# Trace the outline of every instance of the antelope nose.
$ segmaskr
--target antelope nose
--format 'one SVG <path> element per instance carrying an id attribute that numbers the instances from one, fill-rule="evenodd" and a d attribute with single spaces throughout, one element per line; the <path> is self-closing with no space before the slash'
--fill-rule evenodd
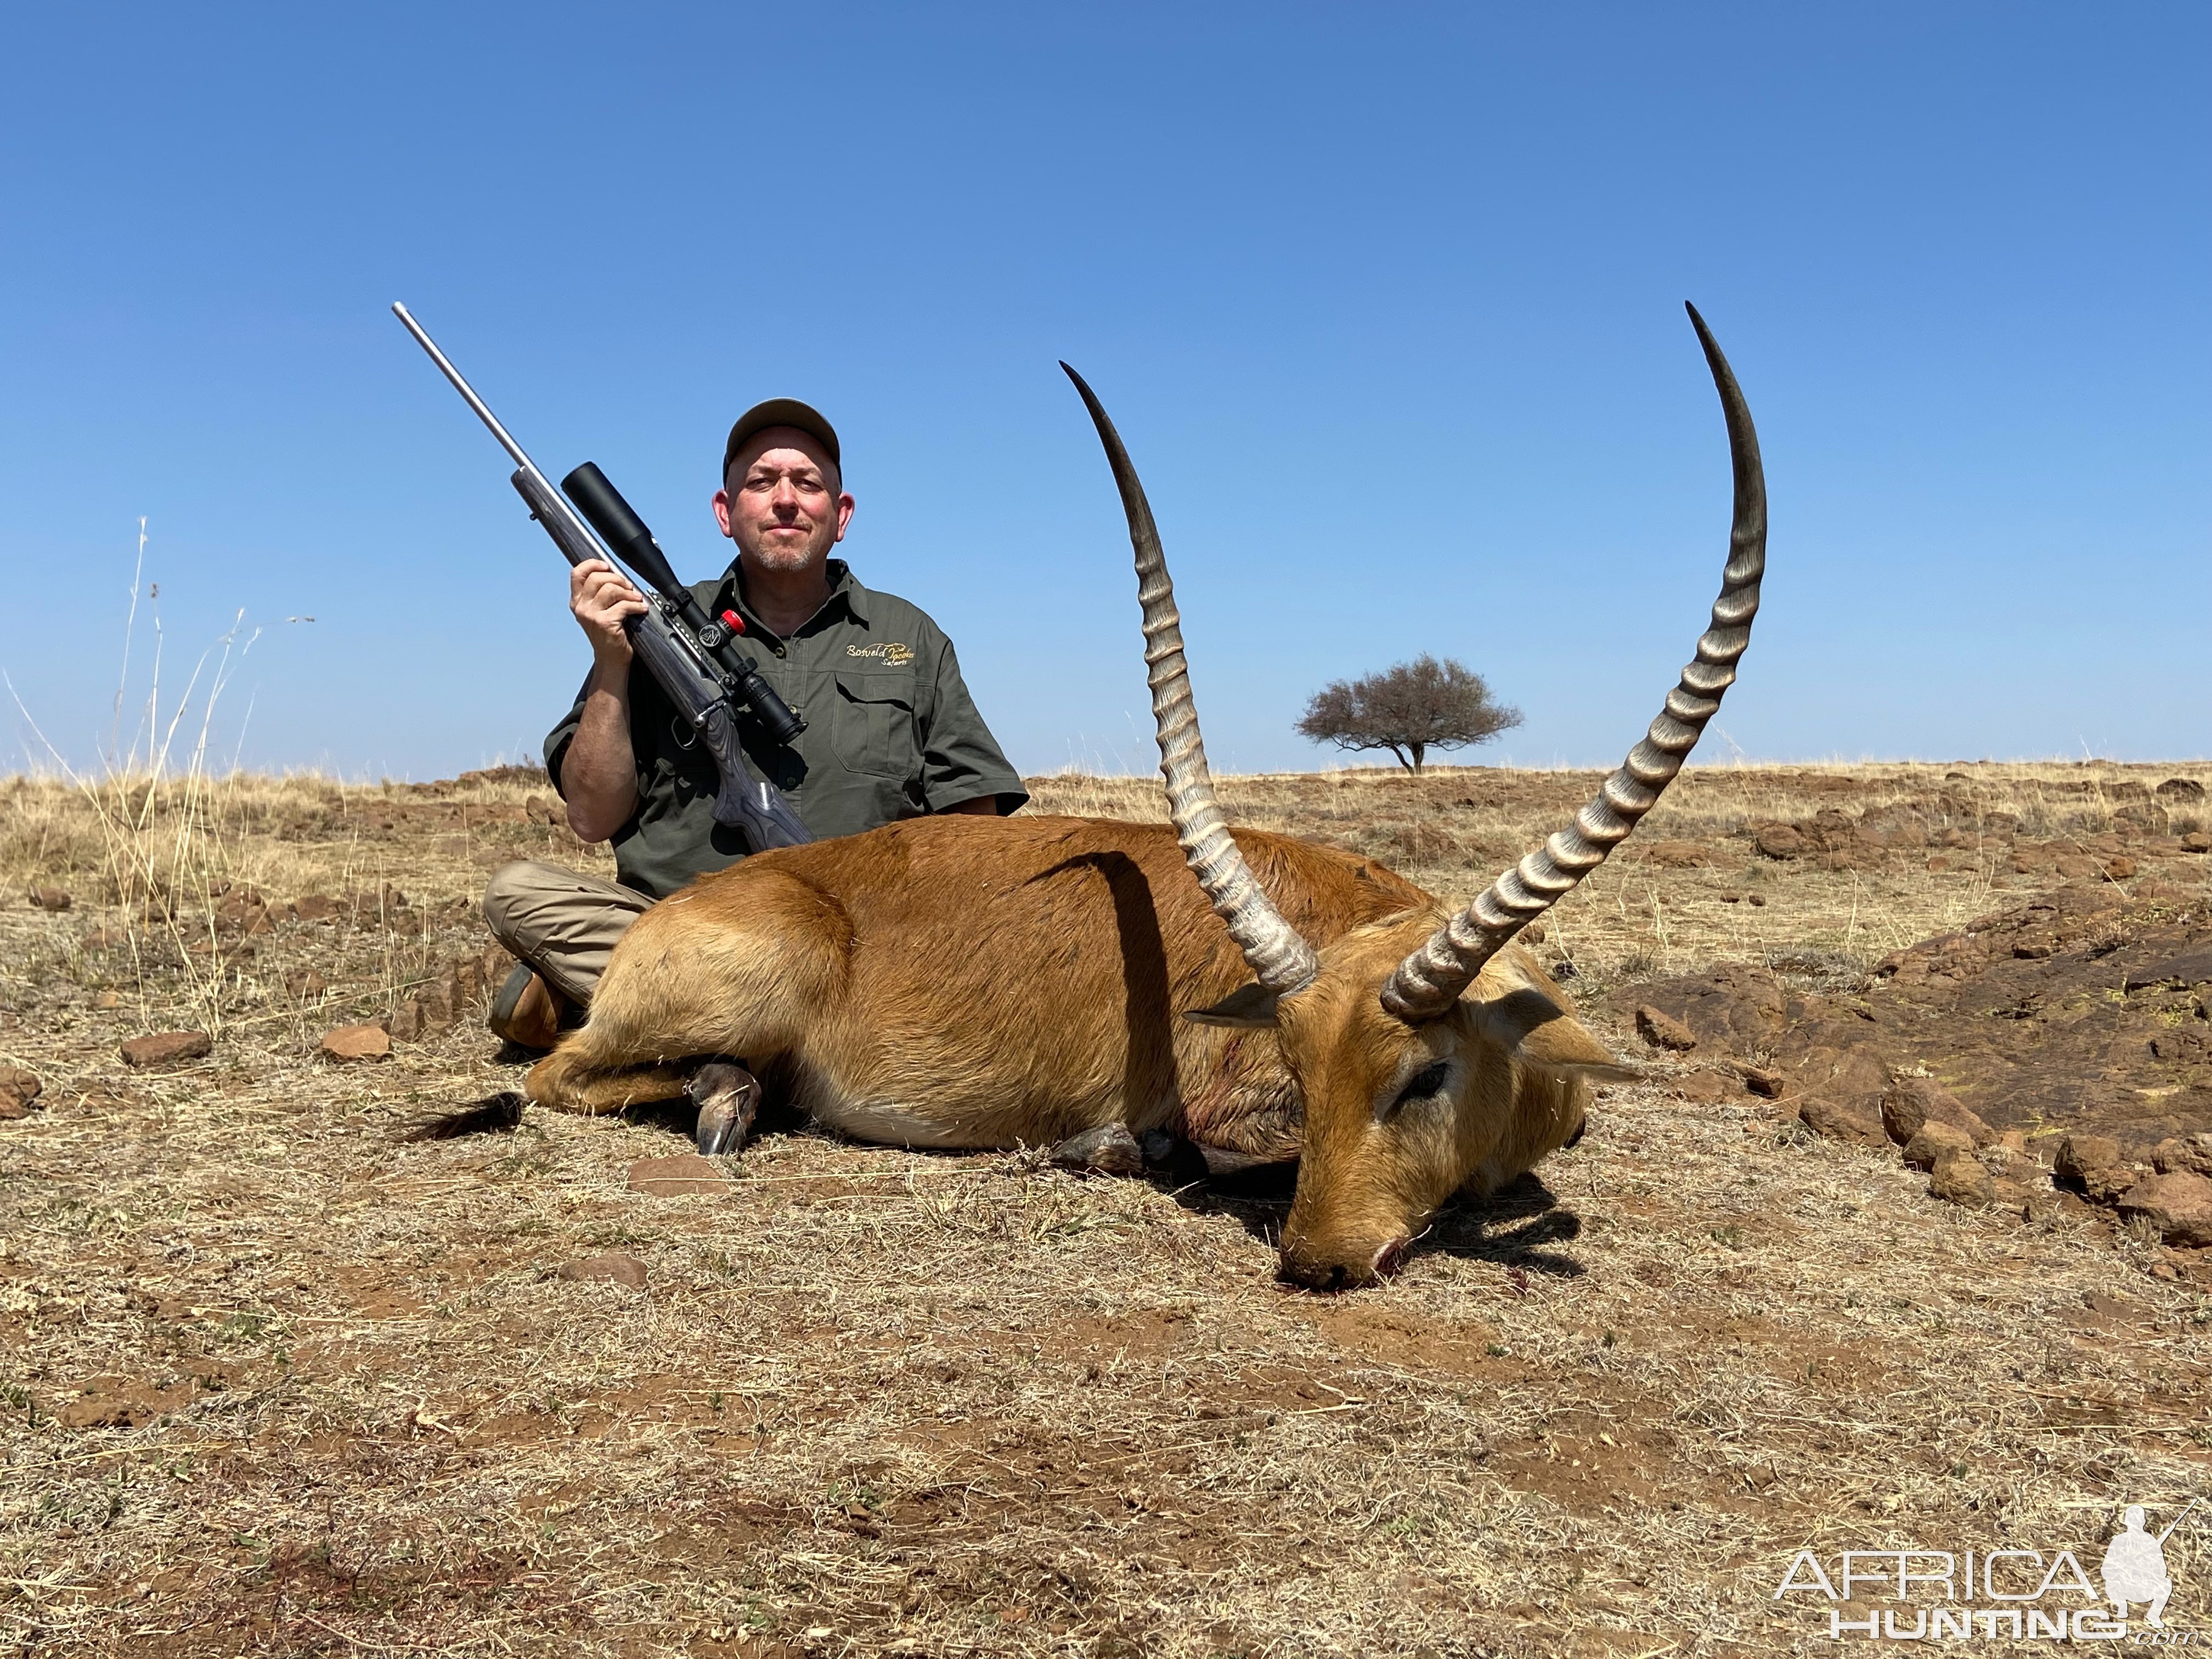
<path id="1" fill-rule="evenodd" d="M 1367 1281 L 1371 1276 L 1363 1261 L 1301 1252 L 1285 1252 L 1280 1259 L 1279 1277 L 1310 1290 L 1331 1294 Z"/>

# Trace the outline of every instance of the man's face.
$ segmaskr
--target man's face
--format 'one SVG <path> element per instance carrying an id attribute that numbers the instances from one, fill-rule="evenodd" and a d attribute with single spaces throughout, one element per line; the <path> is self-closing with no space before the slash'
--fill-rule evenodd
<path id="1" fill-rule="evenodd" d="M 749 564 L 768 570 L 795 572 L 821 566 L 832 545 L 842 539 L 855 504 L 852 495 L 842 493 L 837 468 L 813 436 L 790 428 L 770 428 L 755 434 L 731 461 L 724 488 L 712 498 L 718 521 Z"/>

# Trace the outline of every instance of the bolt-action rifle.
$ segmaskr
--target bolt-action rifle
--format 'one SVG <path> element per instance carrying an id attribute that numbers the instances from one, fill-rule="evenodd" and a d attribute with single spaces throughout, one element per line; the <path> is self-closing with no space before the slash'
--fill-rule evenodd
<path id="1" fill-rule="evenodd" d="M 594 558 L 615 563 L 615 555 L 653 591 L 646 611 L 624 622 L 633 650 L 695 730 L 718 769 L 721 783 L 713 812 L 716 822 L 741 830 L 752 851 L 805 843 L 813 839 L 786 796 L 754 772 L 739 741 L 737 714 L 748 713 L 771 742 L 787 744 L 804 725 L 734 644 L 744 626 L 733 611 L 710 619 L 693 593 L 678 580 L 648 529 L 595 465 L 586 462 L 568 475 L 562 485 L 574 506 L 562 498 L 404 305 L 394 302 L 393 312 L 518 465 L 510 482 L 572 567 Z"/>

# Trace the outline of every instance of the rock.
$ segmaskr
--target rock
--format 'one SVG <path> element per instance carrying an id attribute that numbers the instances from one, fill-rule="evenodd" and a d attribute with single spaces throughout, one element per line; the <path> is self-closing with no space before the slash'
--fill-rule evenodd
<path id="1" fill-rule="evenodd" d="M 2071 880 L 2101 879 L 2105 873 L 2103 864 L 2094 858 L 2080 854 L 2063 854 L 2055 860 L 2052 868 L 2061 878 Z"/>
<path id="2" fill-rule="evenodd" d="M 1936 1163 L 1928 1189 L 1931 1196 L 1970 1208 L 1986 1207 L 1996 1200 L 1996 1185 L 1989 1172 L 1969 1152 L 1954 1152 Z"/>
<path id="3" fill-rule="evenodd" d="M 1801 857 L 1808 849 L 1807 838 L 1797 830 L 1789 824 L 1776 823 L 1755 826 L 1752 833 L 1755 850 L 1762 856 L 1778 860 L 1784 860 Z"/>
<path id="4" fill-rule="evenodd" d="M 1670 840 L 1649 842 L 1641 848 L 1640 858 L 1643 863 L 1669 868 L 1700 868 L 1711 866 L 1716 861 L 1710 849 L 1694 842 Z"/>
<path id="5" fill-rule="evenodd" d="M 2197 1173 L 2177 1173 L 2149 1175 L 2136 1181 L 2118 1200 L 2118 1208 L 2123 1219 L 2146 1218 L 2157 1227 L 2161 1239 L 2167 1243 L 2201 1246 L 2212 1244 L 2212 1181 Z"/>
<path id="6" fill-rule="evenodd" d="M 1814 1046 L 1800 1056 L 1793 1069 L 1797 1086 L 1806 1093 L 1822 1096 L 1880 1125 L 1881 1097 L 1888 1085 L 1887 1068 L 1880 1053 L 1872 1046 L 1853 1042 L 1849 1047 Z M 1850 1038 L 1856 1033 L 1823 1030 L 1820 1035 Z"/>
<path id="7" fill-rule="evenodd" d="M 1699 1070 L 1676 1081 L 1675 1088 L 1682 1098 L 1696 1103 L 1711 1104 L 1738 1098 L 1742 1091 L 1741 1081 L 1735 1075 L 1711 1070 Z"/>
<path id="8" fill-rule="evenodd" d="M 176 1031 L 145 1035 L 125 1041 L 119 1047 L 125 1063 L 135 1068 L 150 1067 L 207 1056 L 212 1050 L 212 1038 L 204 1031 Z"/>
<path id="9" fill-rule="evenodd" d="M 2193 902 L 2197 895 L 2191 890 L 2154 878 L 2146 878 L 2138 882 L 2134 891 L 2134 897 L 2140 902 L 2160 902 L 2171 905 L 2186 904 Z"/>
<path id="10" fill-rule="evenodd" d="M 283 981 L 286 989 L 301 1001 L 313 1001 L 320 1000 L 329 989 L 329 982 L 320 973 L 312 969 L 287 973 Z"/>
<path id="11" fill-rule="evenodd" d="M 1653 1006 L 1644 1005 L 1638 1007 L 1633 1017 L 1638 1034 L 1650 1046 L 1681 1052 L 1697 1048 L 1698 1039 L 1687 1025 Z"/>
<path id="12" fill-rule="evenodd" d="M 71 908 L 73 897 L 67 890 L 57 886 L 49 885 L 34 888 L 30 896 L 30 902 L 33 907 L 51 912 L 62 912 Z"/>
<path id="13" fill-rule="evenodd" d="M 1906 1076 L 1893 1079 L 1881 1098 L 1881 1114 L 1890 1137 L 1900 1146 L 1911 1143 L 1924 1124 L 1934 1121 L 1963 1132 L 1973 1146 L 1990 1146 L 1997 1138 L 1996 1131 L 1940 1085 L 1927 1078 Z"/>
<path id="14" fill-rule="evenodd" d="M 346 1063 L 381 1061 L 392 1057 L 391 1037 L 382 1026 L 375 1024 L 356 1024 L 337 1028 L 324 1035 L 318 1047 L 318 1057 L 329 1061 Z"/>
<path id="15" fill-rule="evenodd" d="M 658 1197 L 701 1194 L 727 1194 L 732 1186 L 724 1175 L 720 1164 L 695 1152 L 638 1159 L 628 1170 L 628 1185 L 631 1191 Z"/>
<path id="16" fill-rule="evenodd" d="M 2169 801 L 2185 803 L 2200 803 L 2206 799 L 2206 788 L 2200 781 L 2177 777 L 2166 780 L 2157 786 L 2154 793 L 2158 797 Z"/>
<path id="17" fill-rule="evenodd" d="M 2140 1171 L 2126 1165 L 2115 1165 L 2092 1173 L 2081 1181 L 2081 1194 L 2093 1203 L 2107 1206 L 2116 1206 L 2140 1179 Z"/>
<path id="18" fill-rule="evenodd" d="M 219 932 L 260 936 L 274 931 L 265 903 L 258 895 L 248 890 L 239 890 L 227 896 L 214 910 L 213 917 Z"/>
<path id="19" fill-rule="evenodd" d="M 93 1006 L 96 1010 L 109 1011 L 121 1007 L 123 1000 L 120 994 L 112 989 L 103 989 L 94 997 Z"/>
<path id="20" fill-rule="evenodd" d="M 1704 975 L 1644 987 L 1647 1006 L 1680 1022 L 1705 1043 L 1741 1054 L 1766 1049 L 1790 1021 L 1790 992 L 1771 972 L 1740 964 L 1728 964 Z"/>
<path id="21" fill-rule="evenodd" d="M 1547 937 L 1547 927 L 1540 923 L 1532 923 L 1522 928 L 1517 937 L 1521 942 L 1532 945 L 1544 943 Z"/>
<path id="22" fill-rule="evenodd" d="M 1889 1142 L 1881 1122 L 1873 1114 L 1817 1095 L 1803 1100 L 1799 1109 L 1799 1119 L 1816 1133 L 1826 1138 L 1871 1147 L 1887 1146 Z"/>
<path id="23" fill-rule="evenodd" d="M 1754 908 L 1764 908 L 1768 901 L 1763 895 L 1757 893 L 1749 893 L 1745 896 L 1745 902 Z"/>
<path id="24" fill-rule="evenodd" d="M 1963 1131 L 1945 1122 L 1923 1122 L 1903 1150 L 1903 1160 L 1911 1167 L 1931 1170 L 1945 1160 L 1959 1154 L 1971 1155 L 1974 1149 L 1973 1140 Z"/>
<path id="25" fill-rule="evenodd" d="M 1769 1099 L 1778 1099 L 1784 1092 L 1785 1080 L 1780 1073 L 1767 1067 L 1747 1064 L 1741 1066 L 1741 1074 L 1745 1086 L 1753 1093 Z"/>
<path id="26" fill-rule="evenodd" d="M 2056 1160 L 2056 1178 L 2060 1183 L 2071 1187 L 2097 1204 L 2112 1206 L 2138 1181 L 2136 1172 L 2121 1162 L 2118 1142 L 2109 1137 L 2085 1134 L 2069 1134 L 2061 1141 Z"/>
<path id="27" fill-rule="evenodd" d="M 2130 993 L 2164 985 L 2184 988 L 2212 983 L 2212 945 L 2206 945 L 2168 957 L 2165 957 L 2127 974 L 2123 981 L 2124 991 Z"/>
<path id="28" fill-rule="evenodd" d="M 2212 853 L 2212 833 L 2197 831 L 2186 834 L 2181 837 L 2180 846 L 2183 852 L 2192 854 Z"/>
<path id="29" fill-rule="evenodd" d="M 646 1288 L 648 1276 L 646 1264 L 632 1255 L 611 1251 L 562 1263 L 556 1270 L 556 1277 L 568 1281 L 611 1281 L 640 1291 Z"/>
<path id="30" fill-rule="evenodd" d="M 2212 1177 L 2212 1133 L 2201 1133 L 2184 1138 L 2170 1138 L 2157 1144 L 2151 1152 L 2154 1169 L 2161 1174 L 2185 1173 Z M 4 1079 L 0 1079 L 0 1089 L 4 1089 Z"/>
<path id="31" fill-rule="evenodd" d="M 41 1079 L 27 1069 L 0 1064 L 0 1120 L 20 1120 L 33 1109 L 43 1086 Z"/>
<path id="32" fill-rule="evenodd" d="M 2137 866 L 2133 860 L 2125 856 L 2112 856 L 2104 860 L 2103 873 L 2114 881 L 2132 878 L 2137 872 Z"/>
<path id="33" fill-rule="evenodd" d="M 2121 1159 L 2118 1142 L 2111 1137 L 2075 1133 L 2061 1139 L 2055 1158 L 2055 1174 L 2062 1181 L 2079 1182 L 2097 1171 L 2120 1166 Z"/>
<path id="34" fill-rule="evenodd" d="M 513 962 L 501 947 L 495 946 L 476 956 L 459 958 L 419 987 L 392 1018 L 392 1036 L 410 1042 L 447 1030 L 469 1014 L 489 983 L 503 980 Z"/>
<path id="35" fill-rule="evenodd" d="M 306 922 L 319 922 L 333 921 L 340 915 L 341 907 L 338 901 L 330 896 L 320 894 L 311 894 L 296 900 L 293 905 L 294 913 L 300 921 Z"/>

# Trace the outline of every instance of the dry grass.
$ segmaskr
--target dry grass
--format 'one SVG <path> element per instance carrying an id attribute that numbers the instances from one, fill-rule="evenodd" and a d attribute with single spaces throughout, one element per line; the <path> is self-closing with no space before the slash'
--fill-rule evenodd
<path id="1" fill-rule="evenodd" d="M 149 846 L 199 815 L 161 902 L 149 906 L 82 791 L 23 779 L 0 785 L 0 1058 L 46 1078 L 47 1110 L 0 1127 L 1 1632 L 21 1654 L 1736 1654 L 1827 1650 L 1825 1618 L 1768 1599 L 1797 1548 L 2069 1547 L 2093 1567 L 2124 1501 L 2170 1509 L 2205 1482 L 2209 1284 L 2188 1257 L 2072 1222 L 2026 1231 L 1936 1203 L 1895 1162 L 1810 1141 L 1755 1103 L 1689 1104 L 1658 1079 L 1606 1095 L 1588 1139 L 1502 1200 L 1451 1212 L 1392 1284 L 1336 1300 L 1287 1293 L 1272 1281 L 1279 1191 L 1187 1192 L 1064 1175 L 1026 1156 L 921 1156 L 781 1132 L 751 1148 L 724 1194 L 652 1198 L 628 1187 L 633 1161 L 684 1150 L 666 1125 L 531 1117 L 512 1133 L 409 1142 L 427 1111 L 511 1083 L 466 1026 L 368 1069 L 318 1065 L 313 1037 L 338 1019 L 387 1013 L 414 978 L 483 941 L 469 905 L 487 870 L 519 852 L 583 860 L 522 777 L 409 791 L 240 777 L 138 803 Z M 2089 842 L 2172 768 L 1755 768 L 1690 773 L 1638 839 L 1708 848 L 1705 868 L 1621 864 L 1563 907 L 1553 933 L 1591 979 L 1758 952 L 1873 956 L 2031 886 L 1992 851 L 1958 872 L 1895 853 L 1856 871 L 1750 860 L 1735 833 L 1747 823 L 1952 799 L 1946 825 Z M 1227 780 L 1236 819 L 1343 840 L 1461 897 L 1589 792 L 1595 775 L 1466 772 Z M 223 1024 L 213 1056 L 169 1073 L 125 1071 L 117 1041 L 212 1012 Z M 343 920 L 238 932 L 223 907 L 242 891 L 360 896 Z M 1035 785 L 1040 809 L 1158 815 L 1147 781 L 1054 778 Z M 2186 1526 L 2168 1544 L 2181 1623 L 2200 1615 L 2204 1552 Z M 610 1251 L 644 1264 L 643 1290 L 556 1272 Z M 52 915 L 11 896 L 58 881 L 78 904 Z"/>
<path id="2" fill-rule="evenodd" d="M 2160 782 L 2177 775 L 2212 787 L 2212 765 L 1984 763 L 1693 767 L 1684 773 L 1623 848 L 1547 918 L 1553 949 L 1597 980 L 1692 970 L 1713 961 L 1832 956 L 1844 970 L 1964 923 L 2049 878 L 2015 875 L 2007 856 L 2017 839 L 2079 846 L 2122 826 Z M 1372 855 L 1453 903 L 1464 903 L 1595 794 L 1604 773 L 1443 768 L 1417 778 L 1388 769 L 1231 777 L 1220 781 L 1227 811 L 1237 824 L 1324 838 Z M 1755 857 L 1740 833 L 1756 823 L 1801 821 L 1837 808 L 1875 817 L 1911 813 L 1936 839 L 1954 830 L 1966 845 L 1866 860 L 1860 868 L 1829 869 L 1814 859 L 1784 864 Z M 1066 777 L 1031 781 L 1035 810 L 1164 821 L 1164 804 L 1155 780 Z M 1711 862 L 1689 868 L 1651 860 L 1654 843 L 1695 843 Z M 2157 814 L 2161 828 L 2199 830 L 2212 816 L 2187 807 Z M 1944 856 L 1948 868 L 1931 872 L 1928 855 Z"/>

